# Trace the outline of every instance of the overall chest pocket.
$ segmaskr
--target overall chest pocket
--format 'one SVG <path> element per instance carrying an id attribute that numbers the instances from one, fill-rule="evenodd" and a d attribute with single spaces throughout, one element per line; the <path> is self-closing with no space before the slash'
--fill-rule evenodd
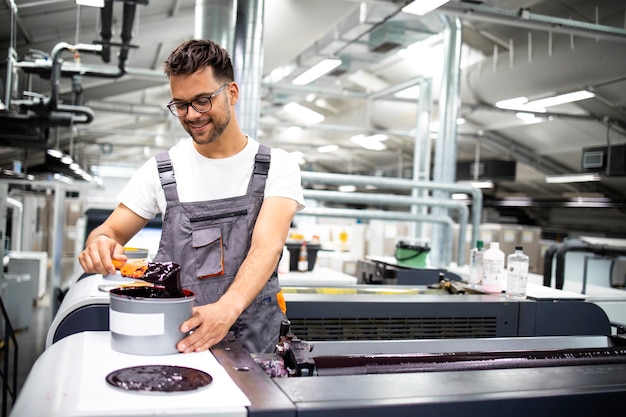
<path id="1" fill-rule="evenodd" d="M 224 274 L 224 254 L 221 230 L 219 226 L 203 228 L 194 229 L 192 233 L 192 245 L 194 254 L 196 273 L 197 278 L 205 278 Z"/>
<path id="2" fill-rule="evenodd" d="M 195 225 L 192 232 L 192 241 L 196 270 L 196 276 L 199 278 L 205 278 L 219 276 L 225 274 L 225 247 L 233 243 L 228 241 L 233 238 L 223 234 L 224 230 L 231 233 L 233 222 L 246 216 L 248 210 L 241 210 L 239 211 L 209 215 L 200 217 L 190 218 L 190 222 Z M 232 263 L 233 259 L 228 258 L 228 262 Z M 206 226 L 206 222 L 212 223 Z"/>

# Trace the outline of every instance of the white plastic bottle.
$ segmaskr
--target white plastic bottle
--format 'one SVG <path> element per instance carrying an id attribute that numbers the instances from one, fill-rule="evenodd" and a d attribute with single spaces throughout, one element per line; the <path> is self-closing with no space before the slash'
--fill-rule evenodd
<path id="1" fill-rule="evenodd" d="M 489 249 L 485 251 L 483 258 L 483 270 L 484 270 L 482 286 L 483 291 L 494 294 L 499 294 L 503 291 L 502 284 L 505 278 L 504 274 L 505 258 L 504 252 L 499 249 L 499 242 L 491 242 Z"/>
<path id="2" fill-rule="evenodd" d="M 514 253 L 508 255 L 507 260 L 507 279 L 506 294 L 507 298 L 518 299 L 522 299 L 526 298 L 529 266 L 529 257 L 523 253 L 523 246 L 516 246 Z"/>
<path id="3" fill-rule="evenodd" d="M 484 247 L 484 243 L 481 239 L 476 242 L 476 247 L 470 251 L 470 261 L 469 284 L 470 288 L 478 288 L 481 286 L 483 278 L 483 260 L 485 251 Z"/>

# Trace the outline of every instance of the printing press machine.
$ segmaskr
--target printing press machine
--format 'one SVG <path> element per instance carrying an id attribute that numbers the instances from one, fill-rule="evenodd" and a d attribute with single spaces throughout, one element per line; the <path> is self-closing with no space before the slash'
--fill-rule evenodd
<path id="1" fill-rule="evenodd" d="M 277 363 L 282 359 L 286 369 L 294 371 L 285 377 L 273 377 L 266 366 L 269 355 L 251 355 L 236 342 L 227 338 L 207 352 L 158 356 L 142 356 L 119 353 L 110 349 L 110 333 L 105 331 L 87 331 L 73 334 L 57 342 L 43 353 L 34 365 L 12 410 L 11 417 L 124 416 L 172 415 L 179 416 L 379 416 L 389 412 L 396 416 L 448 416 L 459 415 L 506 416 L 550 415 L 587 416 L 618 411 L 626 393 L 626 340 L 623 335 L 599 336 L 571 336 L 411 340 L 303 342 L 289 333 L 277 347 L 287 343 L 296 354 L 288 362 L 284 353 L 274 355 L 273 361 Z M 147 364 L 187 366 L 209 373 L 213 380 L 208 386 L 188 392 L 131 392 L 111 387 L 104 379 L 120 368 Z"/>
<path id="2" fill-rule="evenodd" d="M 428 286 L 358 285 L 343 287 L 284 287 L 284 291 L 293 332 L 305 340 L 378 340 L 537 336 L 606 335 L 611 333 L 611 323 L 603 310 L 593 303 L 585 302 L 585 295 L 529 284 L 529 297 L 525 300 L 508 300 L 505 296 L 460 291 L 464 286 L 458 282 L 440 281 L 438 287 Z M 134 280 L 120 277 L 104 277 L 98 273 L 78 280 L 71 285 L 52 321 L 46 340 L 46 348 L 61 339 L 77 332 L 109 330 L 109 289 Z"/>
<path id="3" fill-rule="evenodd" d="M 478 415 L 587 415 L 614 410 L 626 393 L 626 341 L 623 334 L 611 335 L 611 324 L 603 310 L 580 295 L 541 286 L 530 286 L 528 299 L 512 301 L 502 296 L 461 291 L 464 283 L 443 281 L 434 286 L 357 285 L 346 287 L 284 287 L 290 321 L 288 339 L 278 343 L 275 355 L 251 355 L 236 342 L 227 338 L 208 352 L 154 356 L 128 355 L 111 350 L 108 328 L 109 288 L 123 284 L 125 279 L 94 274 L 73 282 L 54 318 L 46 339 L 46 349 L 31 371 L 10 416 L 120 416 L 165 415 L 188 416 L 202 415 L 255 416 L 376 416 L 389 412 L 402 416 Z M 151 364 L 186 366 L 209 373 L 213 381 L 205 388 L 187 393 L 146 393 L 120 392 L 104 382 L 107 373 L 124 367 Z"/>

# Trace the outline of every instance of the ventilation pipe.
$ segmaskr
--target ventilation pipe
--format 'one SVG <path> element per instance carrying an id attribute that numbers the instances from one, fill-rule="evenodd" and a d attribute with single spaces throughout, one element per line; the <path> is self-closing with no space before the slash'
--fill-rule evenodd
<path id="1" fill-rule="evenodd" d="M 416 135 L 414 144 L 413 163 L 413 181 L 428 181 L 430 178 L 430 161 L 431 153 L 430 130 L 430 117 L 432 110 L 432 80 L 422 78 L 419 83 L 419 93 L 417 114 Z M 423 229 L 419 223 L 412 226 L 412 235 L 416 237 L 421 237 L 423 233 Z M 427 197 L 427 190 L 412 189 L 412 197 Z M 426 207 L 419 207 L 416 205 L 411 207 L 411 213 L 416 214 L 420 212 L 426 214 Z"/>
<path id="2" fill-rule="evenodd" d="M 240 86 L 240 98 L 237 104 L 238 119 L 244 133 L 257 138 L 259 121 L 261 82 L 263 66 L 263 32 L 264 10 L 264 0 L 238 0 L 235 33 L 234 65 L 235 79 Z"/>
<path id="3" fill-rule="evenodd" d="M 450 2 L 440 10 L 444 13 L 460 14 L 464 19 L 493 22 L 540 32 L 541 36 L 535 36 L 524 45 L 516 42 L 513 48 L 506 53 L 491 57 L 464 70 L 465 83 L 471 95 L 463 100 L 490 103 L 522 96 L 527 97 L 539 97 L 549 92 L 565 92 L 581 88 L 581 80 L 588 80 L 585 85 L 592 86 L 595 80 L 602 82 L 616 78 L 615 74 L 626 74 L 626 62 L 620 54 L 615 54 L 616 42 L 626 42 L 626 29 L 528 13 L 526 17 L 494 8 Z M 475 10 L 470 14 L 454 8 L 464 8 L 470 7 Z"/>
<path id="4" fill-rule="evenodd" d="M 101 56 L 102 60 L 106 63 L 110 63 L 111 51 L 111 44 L 113 33 L 112 29 L 113 17 L 113 1 L 106 1 L 104 5 L 100 10 L 101 25 L 101 29 L 100 34 L 103 46 Z"/>
<path id="5" fill-rule="evenodd" d="M 307 171 L 303 171 L 301 175 L 303 183 L 333 184 L 334 185 L 351 184 L 364 186 L 371 185 L 377 186 L 382 188 L 412 190 L 413 188 L 451 192 L 460 192 L 472 195 L 472 241 L 477 241 L 479 234 L 480 218 L 480 214 L 482 210 L 482 192 L 472 186 L 455 183 L 437 183 L 429 181 L 413 181 L 405 179 L 384 177 L 323 173 Z M 431 254 L 435 251 L 441 251 L 441 247 L 436 247 L 431 244 L 432 249 Z M 451 254 L 448 254 L 448 259 L 442 258 L 445 262 L 450 262 Z M 447 242 L 443 239 L 446 246 L 451 247 L 451 241 Z M 440 218 L 445 216 L 435 216 Z"/>
<path id="6" fill-rule="evenodd" d="M 102 49 L 102 45 L 80 44 L 73 45 L 63 42 L 56 44 L 51 54 L 52 67 L 51 68 L 51 87 L 50 98 L 47 107 L 50 112 L 58 111 L 79 114 L 85 117 L 72 121 L 79 123 L 89 123 L 93 120 L 94 114 L 90 108 L 82 106 L 65 105 L 60 103 L 59 98 L 59 86 L 61 75 L 61 70 L 62 62 L 61 55 L 63 51 L 69 50 L 74 52 L 79 51 L 100 52 Z"/>
<path id="7" fill-rule="evenodd" d="M 557 247 L 555 256 L 556 260 L 555 273 L 555 288 L 559 289 L 563 289 L 565 276 L 565 257 L 568 252 L 588 252 L 596 255 L 612 257 L 626 255 L 626 247 L 614 246 L 603 244 L 594 244 L 578 239 L 569 239 Z M 551 271 L 552 265 L 550 264 L 546 271 L 547 261 L 544 264 L 544 286 L 551 286 Z"/>
<path id="8" fill-rule="evenodd" d="M 404 221 L 423 222 L 443 224 L 447 226 L 448 234 L 448 238 L 451 242 L 453 238 L 452 228 L 455 222 L 448 216 L 438 216 L 429 214 L 394 212 L 374 210 L 348 209 L 338 208 L 325 208 L 315 207 L 311 208 L 307 207 L 302 211 L 298 213 L 298 216 L 304 216 L 352 218 L 371 219 L 377 219 L 389 221 Z"/>
<path id="9" fill-rule="evenodd" d="M 460 69 L 462 38 L 462 28 L 460 19 L 441 15 L 441 19 L 445 25 L 444 36 L 444 65 L 441 83 L 441 90 L 439 100 L 439 119 L 440 127 L 435 148 L 434 175 L 433 180 L 440 183 L 455 183 L 456 145 L 457 129 L 456 122 L 460 106 Z M 441 260 L 450 259 L 450 255 L 442 251 L 449 246 L 445 244 L 445 238 L 441 231 L 441 226 L 433 228 L 433 241 L 441 251 L 435 251 L 431 255 L 431 260 L 434 265 L 441 264 Z M 434 196 L 440 199 L 444 199 L 448 197 L 447 193 L 439 189 Z M 432 211 L 436 214 L 443 214 L 445 209 L 438 208 Z"/>
<path id="10" fill-rule="evenodd" d="M 132 30 L 135 17 L 136 3 L 124 2 L 123 13 L 123 20 L 121 36 L 122 42 L 118 58 L 118 67 L 121 72 L 125 72 L 126 62 L 128 57 L 130 46 L 130 42 L 132 39 Z"/>
<path id="11" fill-rule="evenodd" d="M 366 193 L 346 193 L 335 191 L 309 190 L 303 190 L 304 198 L 321 201 L 331 201 L 337 203 L 361 203 L 377 205 L 404 205 L 430 207 L 444 207 L 452 209 L 457 209 L 459 212 L 459 236 L 466 236 L 466 232 L 469 215 L 469 210 L 465 204 L 454 200 L 440 200 L 429 198 L 397 195 Z M 460 267 L 465 264 L 465 239 L 458 239 L 458 245 L 457 249 L 458 255 L 457 262 Z M 449 247 L 453 240 L 447 236 L 446 241 Z M 412 211 L 411 215 L 427 215 L 424 213 L 413 213 Z M 452 234 L 452 229 L 450 229 L 448 234 Z"/>
<path id="12" fill-rule="evenodd" d="M 214 41 L 227 50 L 232 53 L 233 47 L 234 30 L 236 19 L 236 0 L 196 0 L 195 5 L 194 37 L 197 39 L 208 39 Z"/>

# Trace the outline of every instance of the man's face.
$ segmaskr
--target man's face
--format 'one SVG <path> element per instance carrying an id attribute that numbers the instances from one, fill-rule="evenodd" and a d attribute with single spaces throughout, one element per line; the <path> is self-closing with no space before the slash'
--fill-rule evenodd
<path id="1" fill-rule="evenodd" d="M 198 112 L 191 105 L 187 105 L 187 115 L 178 117 L 182 126 L 198 145 L 214 143 L 219 139 L 231 121 L 230 89 L 228 84 L 223 91 L 211 98 L 212 108 L 206 112 Z M 170 86 L 172 94 L 172 100 L 176 102 L 190 102 L 201 97 L 208 97 L 221 88 L 224 84 L 214 79 L 212 67 L 206 67 L 191 75 L 175 76 L 170 76 Z"/>

